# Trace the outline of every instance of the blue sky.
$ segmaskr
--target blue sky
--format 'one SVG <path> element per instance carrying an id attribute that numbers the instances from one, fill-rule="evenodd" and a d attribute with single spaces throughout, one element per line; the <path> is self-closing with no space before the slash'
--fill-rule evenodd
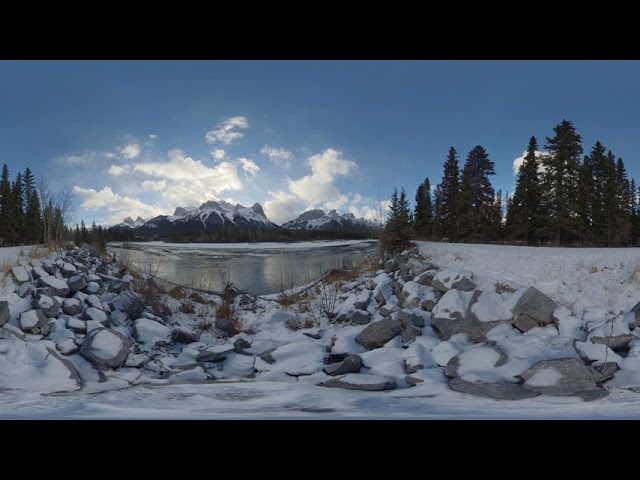
<path id="1" fill-rule="evenodd" d="M 624 159 L 630 176 L 640 180 L 640 166 L 636 159 L 640 149 L 640 61 L 1 61 L 0 74 L 0 163 L 7 163 L 12 177 L 27 166 L 45 175 L 55 188 L 67 183 L 75 189 L 78 206 L 77 218 L 104 224 L 119 223 L 125 216 L 142 217 L 173 213 L 176 206 L 197 206 L 208 200 L 221 199 L 249 206 L 260 201 L 271 220 L 281 223 L 312 207 L 372 217 L 377 213 L 378 190 L 383 200 L 388 199 L 394 186 L 404 187 L 412 200 L 419 183 L 429 176 L 433 186 L 441 180 L 443 163 L 450 145 L 459 151 L 461 168 L 472 146 L 483 145 L 495 163 L 494 188 L 512 191 L 515 183 L 513 164 L 526 148 L 531 135 L 537 136 L 541 147 L 563 117 L 574 122 L 587 154 L 597 139 Z"/>

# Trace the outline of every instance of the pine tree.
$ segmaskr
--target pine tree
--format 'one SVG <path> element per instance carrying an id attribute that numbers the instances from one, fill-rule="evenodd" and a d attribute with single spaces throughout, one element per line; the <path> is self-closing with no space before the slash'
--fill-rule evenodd
<path id="1" fill-rule="evenodd" d="M 382 246 L 385 254 L 392 254 L 400 252 L 410 245 L 410 233 L 411 229 L 409 203 L 407 199 L 405 191 L 403 187 L 399 196 L 395 187 L 391 199 L 391 205 L 390 210 L 382 237 Z"/>
<path id="2" fill-rule="evenodd" d="M 437 239 L 447 238 L 451 241 L 458 241 L 457 223 L 458 209 L 458 199 L 460 188 L 460 177 L 458 157 L 455 147 L 451 147 L 443 167 L 443 175 L 441 183 L 436 188 L 438 206 L 435 212 L 435 229 L 438 233 Z"/>
<path id="3" fill-rule="evenodd" d="M 490 160 L 484 147 L 477 145 L 469 153 L 462 172 L 460 192 L 458 199 L 458 223 L 460 239 L 475 241 L 485 241 L 491 238 L 491 234 L 495 227 L 491 212 L 495 200 L 494 191 L 488 176 L 495 174 L 494 163 Z"/>
<path id="4" fill-rule="evenodd" d="M 612 246 L 627 246 L 631 243 L 632 229 L 631 200 L 630 195 L 630 186 L 625 166 L 622 158 L 618 158 L 616 165 L 616 176 L 614 209 L 612 221 Z"/>
<path id="5" fill-rule="evenodd" d="M 528 245 L 534 245 L 542 235 L 541 230 L 544 224 L 544 214 L 541 203 L 541 191 L 539 169 L 539 165 L 536 155 L 538 146 L 536 136 L 531 136 L 526 154 L 519 170 L 516 186 L 509 210 L 508 221 L 508 233 L 511 238 L 521 239 Z"/>
<path id="6" fill-rule="evenodd" d="M 429 178 L 426 178 L 424 182 L 418 186 L 415 198 L 414 224 L 414 235 L 420 239 L 426 239 L 430 238 L 433 232 L 433 208 L 431 198 L 431 190 Z"/>
<path id="7" fill-rule="evenodd" d="M 490 213 L 491 217 L 491 221 L 490 222 L 493 227 L 491 233 L 491 239 L 498 242 L 502 242 L 504 239 L 504 225 L 503 221 L 504 211 L 504 203 L 501 189 L 497 191 Z"/>
<path id="8" fill-rule="evenodd" d="M 578 183 L 578 175 L 580 164 L 580 158 L 583 152 L 581 144 L 582 138 L 576 131 L 572 123 L 565 119 L 554 128 L 555 137 L 547 137 L 547 143 L 545 147 L 549 153 L 541 158 L 545 169 L 543 180 L 546 208 L 549 216 L 548 221 L 551 227 L 554 243 L 558 246 L 562 243 L 569 243 L 577 237 L 579 227 L 577 213 Z"/>
<path id="9" fill-rule="evenodd" d="M 24 226 L 25 216 L 23 200 L 23 181 L 21 173 L 18 173 L 15 181 L 12 186 L 12 213 L 11 215 L 14 226 L 15 237 L 14 244 L 25 243 L 25 238 Z"/>
<path id="10" fill-rule="evenodd" d="M 40 205 L 40 200 L 37 192 L 33 190 L 29 198 L 29 202 L 25 217 L 25 235 L 27 244 L 35 244 L 40 243 L 43 239 L 42 223 Z"/>
<path id="11" fill-rule="evenodd" d="M 75 225 L 74 236 L 74 241 L 75 245 L 80 246 L 81 246 L 82 242 L 81 241 L 81 236 L 80 229 L 78 224 Z"/>
<path id="12" fill-rule="evenodd" d="M 15 231 L 13 227 L 13 223 L 11 218 L 13 201 L 11 191 L 11 183 L 9 177 L 9 171 L 7 165 L 3 163 L 2 172 L 0 178 L 0 231 L 6 243 L 7 244 L 12 245 L 15 238 Z"/>
<path id="13" fill-rule="evenodd" d="M 591 157 L 586 155 L 583 160 L 578 173 L 578 198 L 576 211 L 578 218 L 578 234 L 581 246 L 592 245 L 594 241 L 593 234 L 593 213 L 591 197 L 592 197 L 594 184 L 593 181 L 593 167 Z"/>
<path id="14" fill-rule="evenodd" d="M 81 238 L 81 242 L 82 244 L 90 242 L 89 241 L 89 233 L 84 222 L 84 220 L 81 220 L 80 229 Z"/>
<path id="15" fill-rule="evenodd" d="M 444 237 L 443 224 L 441 220 L 444 216 L 444 212 L 442 204 L 442 192 L 441 183 L 435 186 L 434 194 L 433 207 L 434 213 L 433 232 L 433 236 L 435 240 L 440 240 Z"/>
<path id="16" fill-rule="evenodd" d="M 631 235 L 630 233 L 631 246 L 637 246 L 640 235 L 640 216 L 638 210 L 638 191 L 636 186 L 635 179 L 632 178 L 630 183 L 629 192 L 630 203 L 631 221 Z"/>

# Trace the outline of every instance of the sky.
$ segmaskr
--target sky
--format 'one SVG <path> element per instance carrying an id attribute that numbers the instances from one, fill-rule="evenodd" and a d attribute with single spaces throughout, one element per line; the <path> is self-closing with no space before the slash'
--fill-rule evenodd
<path id="1" fill-rule="evenodd" d="M 177 206 L 196 206 L 214 199 L 245 205 L 262 204 L 269 219 L 280 224 L 309 209 L 320 208 L 377 219 L 380 201 L 387 202 L 394 187 L 405 188 L 412 202 L 418 185 L 428 177 L 433 187 L 441 181 L 444 160 L 451 145 L 459 152 L 461 168 L 472 147 L 482 144 L 495 164 L 494 189 L 512 192 L 515 186 L 514 161 L 523 154 L 532 135 L 537 136 L 541 151 L 554 126 L 564 119 L 573 121 L 587 154 L 598 140 L 624 160 L 630 177 L 640 180 L 640 166 L 635 158 L 640 150 L 640 61 L 374 61 L 76 61 L 0 61 L 0 163 L 7 163 L 12 178 L 27 167 L 46 177 L 54 188 L 73 187 L 77 204 L 76 221 L 109 225 L 121 222 L 125 216 L 149 218 L 161 214 L 172 214 Z"/>

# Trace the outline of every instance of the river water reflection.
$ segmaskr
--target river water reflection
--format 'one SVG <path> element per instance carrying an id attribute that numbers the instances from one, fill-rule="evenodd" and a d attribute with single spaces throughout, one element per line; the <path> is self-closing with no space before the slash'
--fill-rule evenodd
<path id="1" fill-rule="evenodd" d="M 304 284 L 316 279 L 329 269 L 352 265 L 375 253 L 377 246 L 377 241 L 346 244 L 342 242 L 294 244 L 167 244 L 157 242 L 108 245 L 109 249 L 115 252 L 117 257 L 127 257 L 127 261 L 137 270 L 155 272 L 158 277 L 179 284 L 187 284 L 206 289 L 220 289 L 228 277 L 239 288 L 258 295 L 275 293 L 287 288 Z"/>

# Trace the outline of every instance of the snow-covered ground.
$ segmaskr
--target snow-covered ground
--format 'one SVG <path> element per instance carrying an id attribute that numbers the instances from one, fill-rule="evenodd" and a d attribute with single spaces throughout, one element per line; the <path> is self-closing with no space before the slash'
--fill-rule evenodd
<path id="1" fill-rule="evenodd" d="M 515 418 L 584 419 L 640 418 L 640 394 L 618 386 L 640 384 L 634 371 L 638 347 L 632 347 L 628 357 L 621 359 L 611 352 L 608 361 L 617 358 L 624 370 L 605 398 L 587 403 L 574 396 L 541 396 L 515 401 L 498 401 L 452 391 L 440 367 L 434 368 L 460 353 L 459 375 L 515 375 L 528 367 L 525 361 L 544 359 L 547 354 L 569 349 L 576 331 L 586 322 L 597 322 L 601 314 L 626 314 L 640 299 L 640 259 L 636 249 L 571 249 L 452 244 L 419 243 L 421 253 L 443 268 L 471 273 L 481 295 L 473 310 L 481 322 L 505 316 L 522 293 L 522 287 L 534 286 L 568 310 L 556 309 L 559 326 L 538 327 L 524 334 L 502 324 L 487 334 L 511 359 L 500 368 L 493 368 L 499 355 L 491 349 L 470 344 L 453 336 L 449 342 L 437 338 L 428 326 L 409 349 L 401 349 L 399 337 L 369 352 L 353 340 L 362 326 L 329 326 L 325 338 L 337 335 L 332 350 L 358 353 L 370 368 L 368 377 L 387 376 L 401 383 L 405 375 L 401 362 L 415 354 L 432 363 L 413 375 L 424 380 L 419 386 L 378 392 L 354 391 L 315 385 L 322 374 L 316 373 L 326 345 L 283 326 L 293 315 L 271 302 L 265 313 L 246 313 L 246 322 L 260 332 L 252 336 L 252 350 L 261 351 L 278 344 L 273 365 L 256 358 L 257 379 L 199 384 L 179 382 L 199 379 L 196 369 L 187 371 L 173 383 L 165 381 L 133 386 L 112 376 L 105 383 L 93 382 L 89 388 L 57 394 L 52 386 L 69 382 L 67 371 L 50 358 L 40 342 L 12 345 L 10 339 L 0 340 L 0 386 L 0 419 L 77 418 L 149 418 L 228 419 L 280 418 L 467 419 Z M 0 300 L 7 300 L 12 311 L 27 310 L 30 302 L 15 295 L 11 279 L 0 278 Z M 435 308 L 440 310 L 469 302 L 470 293 L 450 291 Z M 558 376 L 552 368 L 536 372 L 528 382 L 542 386 L 555 384 Z M 0 262 L 27 263 L 20 248 L 0 248 Z M 246 368 L 248 356 L 231 354 L 225 362 L 225 371 L 232 373 Z M 421 285 L 407 281 L 407 302 L 415 295 L 426 298 Z M 150 343 L 167 333 L 147 328 L 140 334 Z M 494 291 L 495 282 L 516 290 L 513 294 L 499 294 Z M 124 380 L 138 371 L 124 367 L 118 375 Z M 183 349 L 184 362 L 199 352 Z M 379 285 L 389 284 L 382 273 L 373 280 Z M 4 328 L 16 328 L 14 315 Z M 84 363 L 75 365 L 82 375 Z M 619 322 L 616 329 L 627 326 Z"/>

